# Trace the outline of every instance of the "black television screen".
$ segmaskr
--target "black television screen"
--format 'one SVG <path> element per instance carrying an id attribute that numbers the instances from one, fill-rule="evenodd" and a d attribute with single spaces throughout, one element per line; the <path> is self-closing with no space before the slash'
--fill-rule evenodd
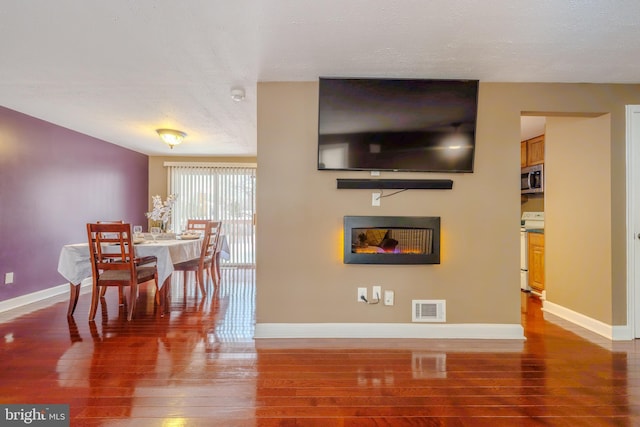
<path id="1" fill-rule="evenodd" d="M 478 80 L 393 79 L 340 78 L 319 78 L 319 91 L 318 170 L 412 171 L 417 172 L 473 172 L 478 86 Z"/>

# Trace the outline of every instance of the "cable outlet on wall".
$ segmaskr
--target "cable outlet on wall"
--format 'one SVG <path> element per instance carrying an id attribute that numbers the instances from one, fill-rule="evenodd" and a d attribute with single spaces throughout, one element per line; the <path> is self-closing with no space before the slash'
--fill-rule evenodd
<path id="1" fill-rule="evenodd" d="M 10 272 L 5 274 L 5 284 L 12 284 L 14 281 L 14 273 L 12 272 Z"/>
<path id="2" fill-rule="evenodd" d="M 388 290 L 387 289 L 384 293 L 384 305 L 391 306 L 395 305 L 394 304 L 394 291 Z"/>
<path id="3" fill-rule="evenodd" d="M 357 301 L 360 302 L 367 302 L 367 288 L 365 287 L 359 287 L 357 291 Z M 364 300 L 363 298 L 364 296 Z"/>

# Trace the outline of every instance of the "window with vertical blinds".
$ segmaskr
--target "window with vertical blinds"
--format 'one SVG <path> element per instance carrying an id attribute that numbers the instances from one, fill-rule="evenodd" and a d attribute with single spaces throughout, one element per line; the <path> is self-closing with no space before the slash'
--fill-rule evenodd
<path id="1" fill-rule="evenodd" d="M 188 219 L 202 219 L 219 220 L 223 222 L 223 233 L 227 239 L 230 256 L 228 260 L 222 259 L 222 266 L 255 266 L 255 234 L 254 230 L 256 169 L 255 164 L 227 164 L 183 163 L 165 162 L 168 169 L 168 189 L 169 193 L 178 195 L 172 215 L 172 227 L 177 231 L 184 229 Z"/>

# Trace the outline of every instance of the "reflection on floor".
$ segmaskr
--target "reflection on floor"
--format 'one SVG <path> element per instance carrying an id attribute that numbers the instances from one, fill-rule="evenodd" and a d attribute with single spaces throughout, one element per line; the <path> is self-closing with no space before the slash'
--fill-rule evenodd
<path id="1" fill-rule="evenodd" d="M 173 279 L 171 317 L 174 321 L 177 317 L 187 316 L 195 310 L 197 318 L 207 314 L 216 321 L 213 321 L 207 333 L 209 339 L 213 339 L 217 342 L 253 341 L 255 322 L 255 268 L 226 268 L 222 270 L 223 276 L 220 287 L 211 292 L 203 299 L 193 282 L 193 277 L 187 277 L 186 296 L 182 275 L 176 275 Z"/>
<path id="2" fill-rule="evenodd" d="M 255 269 L 223 269 L 222 286 L 205 297 L 197 296 L 192 283 L 185 288 L 178 275 L 173 279 L 170 312 L 162 317 L 154 304 L 152 286 L 141 290 L 133 321 L 127 323 L 124 308 L 118 306 L 116 290 L 108 291 L 95 322 L 87 322 L 90 294 L 82 294 L 74 319 L 66 317 L 67 299 L 54 299 L 34 310 L 24 309 L 0 315 L 0 404 L 69 403 L 72 426 L 479 426 L 583 426 L 640 425 L 640 390 L 637 385 L 640 374 L 640 353 L 635 342 L 613 343 L 587 332 L 577 333 L 557 319 L 545 321 L 538 298 L 522 293 L 522 319 L 527 340 L 339 339 L 308 339 L 254 340 L 255 308 Z"/>

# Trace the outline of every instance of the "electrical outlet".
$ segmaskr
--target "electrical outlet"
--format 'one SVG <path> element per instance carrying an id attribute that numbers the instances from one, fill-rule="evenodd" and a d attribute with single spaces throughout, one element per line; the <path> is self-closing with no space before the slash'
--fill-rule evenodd
<path id="1" fill-rule="evenodd" d="M 394 304 L 394 291 L 388 290 L 387 289 L 384 293 L 384 305 L 391 306 L 395 305 Z"/>
<path id="2" fill-rule="evenodd" d="M 358 288 L 357 301 L 360 302 L 367 302 L 367 288 L 365 287 L 360 287 Z M 364 300 L 361 298 L 364 297 Z"/>
<path id="3" fill-rule="evenodd" d="M 380 203 L 381 193 L 377 192 L 373 192 L 372 195 L 372 206 L 380 206 Z"/>
<path id="4" fill-rule="evenodd" d="M 10 272 L 5 274 L 5 284 L 12 284 L 14 280 L 14 273 L 12 272 Z"/>
<path id="5" fill-rule="evenodd" d="M 377 300 L 379 301 L 382 297 L 382 287 L 380 286 L 373 286 L 372 289 L 372 300 Z"/>

